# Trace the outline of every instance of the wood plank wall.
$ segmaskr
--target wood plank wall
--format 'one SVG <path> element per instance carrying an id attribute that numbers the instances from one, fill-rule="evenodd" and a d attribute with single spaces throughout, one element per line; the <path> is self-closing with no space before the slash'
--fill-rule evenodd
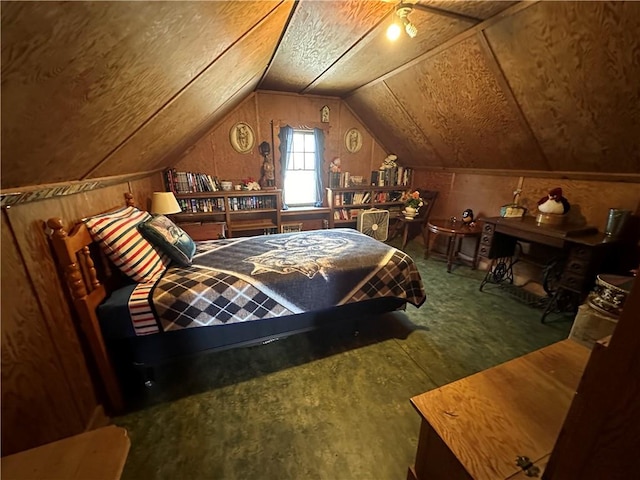
<path id="1" fill-rule="evenodd" d="M 498 216 L 500 207 L 513 201 L 513 192 L 520 187 L 522 191 L 519 203 L 527 208 L 530 215 L 535 215 L 537 201 L 548 194 L 552 188 L 561 187 L 564 195 L 571 204 L 570 217 L 576 221 L 582 220 L 604 232 L 610 208 L 620 208 L 629 210 L 637 215 L 640 214 L 640 182 L 636 183 L 591 180 L 538 177 L 530 174 L 524 175 L 510 174 L 504 175 L 492 174 L 488 170 L 486 174 L 457 172 L 434 172 L 426 170 L 417 170 L 414 185 L 440 191 L 437 203 L 432 213 L 433 218 L 447 218 L 454 216 L 460 218 L 463 211 L 468 208 L 473 209 L 476 217 L 487 216 Z"/>
<path id="2" fill-rule="evenodd" d="M 440 191 L 439 196 L 431 214 L 431 218 L 449 218 L 453 216 L 460 218 L 464 209 L 471 208 L 474 212 L 476 218 L 495 216 L 499 216 L 500 206 L 513 202 L 513 192 L 518 188 L 522 190 L 519 203 L 528 209 L 527 215 L 536 215 L 537 200 L 547 195 L 549 190 L 556 187 L 561 187 L 564 195 L 572 205 L 569 214 L 570 221 L 581 222 L 598 227 L 599 231 L 604 231 L 610 208 L 619 208 L 629 210 L 640 217 L 640 183 L 620 182 L 576 179 L 572 180 L 559 178 L 537 177 L 528 174 L 517 175 L 510 172 L 500 175 L 489 171 L 485 173 L 445 172 L 417 170 L 414 178 L 416 186 Z M 517 266 L 515 274 L 522 281 L 538 278 L 538 272 L 525 264 Z M 465 239 L 462 248 L 464 253 L 473 254 L 475 247 L 472 239 Z M 435 243 L 435 248 L 445 248 L 442 241 Z M 480 268 L 488 267 L 481 263 Z"/>
<path id="3" fill-rule="evenodd" d="M 262 141 L 271 141 L 270 122 L 274 121 L 276 150 L 278 126 L 289 123 L 293 126 L 320 126 L 326 132 L 325 171 L 333 158 L 338 155 L 342 161 L 342 170 L 369 178 L 371 170 L 377 170 L 387 154 L 381 141 L 367 129 L 364 122 L 342 101 L 334 97 L 306 96 L 286 93 L 261 91 L 256 93 L 232 111 L 215 127 L 206 133 L 182 158 L 175 166 L 180 170 L 200 171 L 218 176 L 222 179 L 235 181 L 250 176 L 259 179 L 262 160 L 256 146 Z M 477 217 L 498 215 L 500 206 L 512 202 L 514 189 L 521 188 L 520 203 L 534 213 L 537 201 L 552 188 L 560 186 L 572 205 L 571 216 L 604 230 L 609 208 L 624 208 L 640 214 L 640 176 L 620 176 L 620 181 L 601 181 L 596 174 L 583 174 L 576 172 L 567 179 L 568 173 L 543 173 L 482 169 L 458 169 L 451 171 L 444 169 L 416 169 L 413 185 L 440 191 L 433 213 L 434 218 L 460 217 L 463 210 L 472 208 Z M 256 134 L 256 145 L 252 151 L 243 155 L 234 151 L 229 142 L 229 130 L 239 121 L 250 123 Z M 344 133 L 353 126 L 363 133 L 363 149 L 355 154 L 348 153 L 344 146 Z M 331 108 L 330 124 L 319 123 L 322 104 Z M 280 161 L 276 153 L 277 178 L 280 186 Z M 404 135 L 410 144 L 412 134 L 398 130 L 398 135 Z M 401 160 L 404 152 L 396 152 Z M 605 202 L 601 192 L 607 192 Z"/>
<path id="4" fill-rule="evenodd" d="M 378 168 L 386 156 L 384 148 L 368 131 L 363 122 L 338 98 L 294 94 L 278 92 L 259 92 L 251 95 L 212 129 L 205 134 L 183 157 L 174 167 L 180 170 L 203 172 L 218 176 L 222 180 L 238 181 L 243 178 L 252 177 L 259 180 L 261 173 L 262 158 L 258 151 L 258 145 L 263 141 L 271 142 L 271 121 L 274 127 L 275 151 L 279 148 L 278 135 L 280 126 L 290 125 L 295 128 L 322 128 L 325 133 L 324 171 L 328 173 L 329 164 L 335 156 L 341 159 L 343 172 L 349 171 L 351 175 L 361 175 L 369 179 L 371 170 Z M 256 139 L 253 149 L 246 154 L 239 154 L 232 147 L 229 141 L 229 133 L 234 124 L 241 121 L 248 123 L 254 131 Z M 358 153 L 350 153 L 345 149 L 344 134 L 351 128 L 356 128 L 361 132 L 364 144 Z M 330 123 L 321 123 L 320 110 L 326 104 L 330 109 Z M 279 156 L 276 152 L 275 159 L 277 185 L 282 186 Z"/>
<path id="5" fill-rule="evenodd" d="M 2 455 L 14 453 L 81 432 L 90 425 L 99 409 L 101 398 L 92 381 L 91 370 L 83 352 L 83 340 L 74 323 L 44 230 L 44 223 L 49 217 L 60 216 L 68 225 L 82 217 L 124 205 L 124 192 L 132 192 L 140 205 L 146 208 L 153 190 L 162 190 L 159 175 L 119 184 L 89 192 L 15 206 L 2 211 L 2 386 Z"/>
<path id="6" fill-rule="evenodd" d="M 2 454 L 6 455 L 79 432 L 89 424 L 100 402 L 100 394 L 95 392 L 91 379 L 91 366 L 87 365 L 82 350 L 82 345 L 69 311 L 42 227 L 48 216 L 59 216 L 70 221 L 123 204 L 123 192 L 133 192 L 141 208 L 148 208 L 151 191 L 163 190 L 160 174 L 89 192 L 16 206 L 4 211 L 2 217 L 2 297 L 18 300 L 2 303 Z M 387 154 L 382 145 L 345 103 L 334 97 L 306 96 L 272 92 L 253 93 L 214 128 L 205 133 L 174 167 L 179 169 L 206 172 L 227 180 L 237 180 L 251 176 L 258 179 L 262 162 L 256 146 L 263 141 L 271 141 L 271 120 L 276 128 L 287 123 L 296 127 L 322 127 L 326 133 L 325 172 L 332 158 L 340 156 L 344 170 L 367 178 L 372 170 L 377 169 Z M 416 171 L 414 185 L 438 190 L 440 194 L 433 212 L 434 217 L 459 216 L 465 208 L 472 208 L 477 216 L 497 215 L 501 205 L 511 202 L 514 188 L 523 188 L 522 203 L 530 207 L 551 188 L 561 186 L 575 211 L 602 230 L 610 207 L 625 208 L 640 214 L 640 182 L 622 182 L 541 177 L 525 173 L 475 170 L 441 171 L 422 169 Z M 248 122 L 255 131 L 256 144 L 249 154 L 237 154 L 229 144 L 229 130 L 238 121 Z M 351 155 L 344 147 L 344 132 L 353 127 L 360 129 L 364 142 L 360 152 Z M 320 123 L 320 109 L 324 105 L 331 107 L 330 123 Z M 319 222 L 316 216 L 309 225 L 318 229 Z"/>

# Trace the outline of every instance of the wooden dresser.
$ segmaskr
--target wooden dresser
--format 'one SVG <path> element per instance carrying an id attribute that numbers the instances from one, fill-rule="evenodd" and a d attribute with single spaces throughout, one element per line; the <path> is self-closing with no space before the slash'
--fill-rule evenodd
<path id="1" fill-rule="evenodd" d="M 408 480 L 451 480 L 464 479 L 489 480 L 527 478 L 523 469 L 517 465 L 517 457 L 526 457 L 531 461 L 529 468 L 538 469 L 538 479 L 549 458 L 589 357 L 590 349 L 570 340 L 565 340 L 412 398 L 412 403 L 422 418 L 415 465 L 409 468 Z"/>

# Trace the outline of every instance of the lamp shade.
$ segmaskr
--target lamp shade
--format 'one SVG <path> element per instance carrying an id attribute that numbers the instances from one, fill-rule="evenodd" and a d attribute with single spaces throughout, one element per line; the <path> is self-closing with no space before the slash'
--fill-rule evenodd
<path id="1" fill-rule="evenodd" d="M 153 192 L 152 199 L 151 209 L 151 213 L 160 214 L 170 214 L 182 212 L 181 208 L 172 192 Z"/>

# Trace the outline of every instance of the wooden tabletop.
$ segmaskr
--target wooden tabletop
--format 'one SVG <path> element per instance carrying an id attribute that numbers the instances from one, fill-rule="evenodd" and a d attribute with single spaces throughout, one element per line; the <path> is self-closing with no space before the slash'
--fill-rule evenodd
<path id="1" fill-rule="evenodd" d="M 2 480 L 46 480 L 51 479 L 80 480 L 115 480 L 119 479 L 123 470 L 130 446 L 130 441 L 124 428 L 111 425 L 70 437 L 35 448 L 1 458 Z"/>
<path id="2" fill-rule="evenodd" d="M 412 398 L 412 403 L 421 415 L 433 428 L 472 477 L 478 480 L 491 480 L 509 478 L 520 471 L 515 462 L 517 456 L 527 456 L 534 462 L 544 459 L 552 450 L 591 351 L 583 346 L 570 340 L 565 340 L 550 346 Z"/>
<path id="3" fill-rule="evenodd" d="M 496 225 L 496 231 L 524 239 L 554 246 L 561 246 L 567 241 L 589 245 L 593 246 L 605 243 L 611 243 L 617 240 L 609 237 L 603 233 L 599 233 L 597 227 L 588 225 L 576 224 L 550 225 L 537 223 L 535 218 L 530 216 L 524 216 L 519 218 L 497 217 L 491 217 L 478 219 L 481 222 L 491 223 Z"/>
<path id="4" fill-rule="evenodd" d="M 428 221 L 428 227 L 431 232 L 435 233 L 454 234 L 457 236 L 464 236 L 471 235 L 469 236 L 480 235 L 482 228 L 475 222 L 468 224 L 458 220 L 456 221 L 452 221 L 448 219 L 434 219 Z"/>

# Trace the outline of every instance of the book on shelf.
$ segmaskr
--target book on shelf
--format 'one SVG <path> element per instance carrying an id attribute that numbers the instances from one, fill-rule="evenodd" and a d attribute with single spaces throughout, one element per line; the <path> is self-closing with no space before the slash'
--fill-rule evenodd
<path id="1" fill-rule="evenodd" d="M 207 174 L 195 172 L 178 171 L 174 168 L 170 168 L 164 171 L 164 179 L 166 191 L 170 191 L 176 194 L 193 193 L 212 192 L 221 190 L 219 182 L 217 178 Z"/>
<path id="2" fill-rule="evenodd" d="M 178 198 L 177 200 L 179 205 L 184 213 L 208 213 L 225 212 L 224 198 L 189 199 L 183 198 Z"/>
<path id="3" fill-rule="evenodd" d="M 232 196 L 229 197 L 229 208 L 233 211 L 251 210 L 270 209 L 275 209 L 277 206 L 277 199 L 273 196 L 255 195 L 257 196 L 244 196 L 240 197 Z"/>
<path id="4" fill-rule="evenodd" d="M 412 180 L 413 168 L 397 166 L 391 168 L 371 171 L 371 185 L 380 187 L 385 186 L 401 186 L 405 187 L 411 185 Z"/>

